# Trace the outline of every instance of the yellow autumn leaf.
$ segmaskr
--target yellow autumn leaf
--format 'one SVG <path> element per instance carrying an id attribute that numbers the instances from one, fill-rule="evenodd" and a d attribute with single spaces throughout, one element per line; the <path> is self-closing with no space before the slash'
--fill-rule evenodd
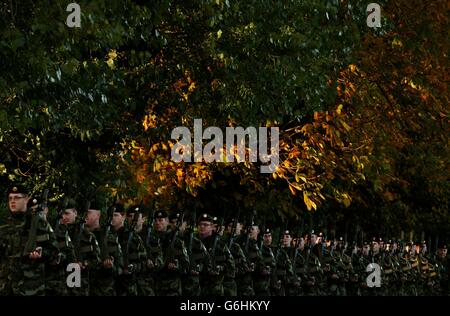
<path id="1" fill-rule="evenodd" d="M 296 195 L 296 191 L 294 187 L 290 184 L 289 183 L 289 188 L 292 194 L 295 195 Z"/>
<path id="2" fill-rule="evenodd" d="M 113 69 L 114 67 L 114 60 L 112 59 L 108 59 L 106 62 L 109 68 Z"/>
<path id="3" fill-rule="evenodd" d="M 108 54 L 109 59 L 110 59 L 114 60 L 117 56 L 117 53 L 115 49 L 112 49 Z"/>
<path id="4" fill-rule="evenodd" d="M 345 129 L 347 132 L 351 130 L 351 127 L 344 121 L 342 120 L 340 121 L 342 125 Z"/>
<path id="5" fill-rule="evenodd" d="M 315 209 L 317 209 L 317 205 L 311 200 L 309 199 L 308 194 L 306 191 L 303 191 L 303 194 L 304 202 L 307 207 L 308 211 L 309 211 L 314 208 Z"/>

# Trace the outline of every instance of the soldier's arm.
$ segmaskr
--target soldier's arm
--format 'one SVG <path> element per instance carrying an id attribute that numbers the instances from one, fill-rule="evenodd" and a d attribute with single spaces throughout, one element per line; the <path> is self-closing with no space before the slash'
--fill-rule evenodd
<path id="1" fill-rule="evenodd" d="M 60 259 L 60 252 L 58 246 L 57 240 L 54 232 L 49 223 L 45 219 L 41 218 L 37 236 L 36 237 L 36 243 L 37 247 L 41 247 L 42 249 L 41 260 L 52 263 L 59 263 Z"/>
<path id="2" fill-rule="evenodd" d="M 227 275 L 231 278 L 234 278 L 236 273 L 236 268 L 235 261 L 230 251 L 226 245 L 224 243 L 223 252 L 225 259 L 225 263 L 224 270 Z"/>
<path id="3" fill-rule="evenodd" d="M 236 274 L 242 275 L 243 274 L 247 274 L 250 269 L 247 259 L 240 245 L 236 243 L 234 244 L 233 245 L 233 256 L 235 260 L 236 270 Z"/>
<path id="4" fill-rule="evenodd" d="M 181 239 L 177 239 L 179 240 L 179 246 L 180 252 L 178 258 L 177 258 L 179 262 L 179 271 L 182 273 L 187 273 L 189 269 L 190 262 L 189 261 L 189 257 L 187 253 L 187 250 L 185 246 L 183 241 Z"/>
<path id="5" fill-rule="evenodd" d="M 200 263 L 200 271 L 204 271 L 209 272 L 207 271 L 212 271 L 212 265 L 210 257 L 208 252 L 206 248 L 202 242 L 200 240 L 201 254 L 201 259 L 199 263 Z"/>

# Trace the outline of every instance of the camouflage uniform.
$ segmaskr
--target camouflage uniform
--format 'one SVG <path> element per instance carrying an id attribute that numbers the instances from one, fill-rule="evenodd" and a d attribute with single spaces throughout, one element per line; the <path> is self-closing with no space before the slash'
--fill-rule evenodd
<path id="1" fill-rule="evenodd" d="M 187 272 L 183 277 L 182 281 L 183 291 L 183 295 L 188 296 L 201 296 L 200 278 L 200 274 L 203 271 L 211 271 L 212 269 L 209 254 L 203 243 L 197 237 L 193 236 L 192 239 L 192 245 L 188 245 L 191 242 L 190 238 L 190 234 L 184 234 L 184 241 L 187 246 L 188 250 L 189 262 L 189 268 Z"/>
<path id="2" fill-rule="evenodd" d="M 117 295 L 122 296 L 138 296 L 138 276 L 143 273 L 146 266 L 147 255 L 145 246 L 139 234 L 135 233 L 130 237 L 131 232 L 128 228 L 122 227 L 116 232 L 122 249 L 123 257 L 123 263 L 124 265 L 122 273 L 117 276 L 116 283 L 116 287 Z"/>
<path id="3" fill-rule="evenodd" d="M 189 260 L 184 243 L 179 237 L 174 238 L 175 231 L 169 230 L 162 232 L 155 232 L 157 238 L 159 239 L 163 255 L 164 262 L 158 272 L 156 282 L 156 294 L 160 296 L 178 296 L 182 295 L 182 288 L 181 279 L 182 275 L 186 273 L 189 267 Z M 176 263 L 176 267 L 172 270 L 168 268 L 168 263 Z M 173 248 L 172 245 L 172 241 L 174 240 Z"/>
<path id="4" fill-rule="evenodd" d="M 80 233 L 81 226 L 78 224 L 68 225 L 69 236 L 74 244 L 74 249 L 76 256 L 76 261 L 84 264 L 87 268 L 81 269 L 81 288 L 72 288 L 74 295 L 89 296 L 90 294 L 90 290 L 91 278 L 101 262 L 100 253 L 100 249 L 95 235 L 86 228 L 84 226 Z"/>
<path id="5" fill-rule="evenodd" d="M 224 288 L 226 296 L 250 296 L 254 295 L 252 275 L 251 274 L 252 270 L 251 263 L 247 258 L 244 252 L 242 247 L 236 242 L 232 244 L 232 245 L 230 250 L 233 256 L 235 264 L 236 270 L 234 279 L 230 276 L 226 275 L 224 282 Z"/>
<path id="6" fill-rule="evenodd" d="M 3 290 L 2 294 L 9 295 L 29 296 L 32 295 L 45 295 L 45 282 L 44 278 L 45 268 L 45 264 L 49 264 L 56 265 L 59 260 L 59 254 L 54 233 L 44 216 L 40 216 L 37 214 L 24 213 L 16 214 L 11 213 L 5 225 L 0 226 L 0 257 L 2 261 L 1 265 L 3 278 L 7 276 L 6 284 L 2 285 Z M 32 260 L 24 252 L 27 241 L 30 228 L 30 222 L 33 216 L 38 216 L 36 239 L 36 247 L 42 247 L 42 256 L 40 259 Z"/>
<path id="7" fill-rule="evenodd" d="M 281 247 L 277 251 L 277 253 L 275 257 L 276 265 L 274 272 L 272 283 L 272 287 L 273 295 L 282 296 L 289 295 L 286 290 L 291 284 L 292 286 L 292 281 L 295 277 L 293 270 L 292 263 L 289 254 L 291 248 Z"/>
<path id="8" fill-rule="evenodd" d="M 224 276 L 226 275 L 231 279 L 233 279 L 235 274 L 235 263 L 232 254 L 222 239 L 218 239 L 214 255 L 213 256 L 214 234 L 205 238 L 200 239 L 209 253 L 211 261 L 211 270 L 203 270 L 200 275 L 200 281 L 202 296 L 224 296 Z"/>
<path id="9" fill-rule="evenodd" d="M 275 257 L 270 246 L 262 245 L 260 252 L 261 260 L 261 264 L 256 266 L 253 276 L 255 295 L 258 296 L 271 296 L 270 289 L 270 285 L 271 275 L 275 267 Z"/>
<path id="10" fill-rule="evenodd" d="M 147 260 L 152 262 L 153 266 L 148 266 L 144 269 L 142 278 L 146 285 L 147 293 L 148 296 L 154 296 L 155 294 L 157 272 L 162 268 L 163 264 L 163 257 L 159 239 L 155 233 L 148 234 L 148 230 L 152 228 L 147 226 L 147 233 L 145 236 L 141 235 L 142 238 L 145 238 L 146 242 L 145 244 L 147 253 Z"/>
<path id="11" fill-rule="evenodd" d="M 116 296 L 115 285 L 115 279 L 123 273 L 123 260 L 122 249 L 117 234 L 111 231 L 105 227 L 96 229 L 92 232 L 95 236 L 100 248 L 101 260 L 96 270 L 92 272 L 91 295 L 96 296 Z M 107 268 L 102 265 L 105 259 L 113 259 L 113 264 L 112 268 Z"/>
<path id="12" fill-rule="evenodd" d="M 46 295 L 54 296 L 61 295 L 67 295 L 71 294 L 71 290 L 67 287 L 66 280 L 66 268 L 68 264 L 75 262 L 75 254 L 73 245 L 71 240 L 69 234 L 67 226 L 58 223 L 55 227 L 55 235 L 58 249 L 61 255 L 61 257 L 59 265 L 55 265 L 47 264 L 45 274 L 46 272 Z"/>

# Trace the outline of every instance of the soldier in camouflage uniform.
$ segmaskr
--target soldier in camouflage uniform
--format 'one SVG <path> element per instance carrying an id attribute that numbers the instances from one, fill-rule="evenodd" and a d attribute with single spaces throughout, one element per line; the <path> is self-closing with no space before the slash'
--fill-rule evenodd
<path id="1" fill-rule="evenodd" d="M 211 270 L 202 270 L 200 276 L 200 283 L 203 296 L 224 296 L 224 287 L 223 283 L 225 274 L 231 277 L 234 277 L 235 271 L 235 263 L 232 254 L 223 240 L 217 235 L 213 233 L 213 219 L 208 214 L 204 214 L 199 218 L 198 229 L 198 236 L 208 251 L 211 262 Z"/>
<path id="2" fill-rule="evenodd" d="M 112 226 L 114 231 L 117 235 L 123 254 L 123 270 L 122 274 L 119 274 L 116 280 L 116 287 L 117 295 L 122 296 L 138 296 L 138 277 L 146 264 L 147 256 L 145 245 L 136 230 L 137 223 L 141 220 L 142 222 L 142 214 L 134 207 L 129 208 L 130 219 L 125 226 L 125 221 L 127 217 L 123 206 L 117 206 L 113 215 Z"/>
<path id="3" fill-rule="evenodd" d="M 246 228 L 245 233 L 239 236 L 235 243 L 233 243 L 230 249 L 234 259 L 236 268 L 235 282 L 238 296 L 253 296 L 254 294 L 252 275 L 255 268 L 255 262 L 252 262 L 252 260 L 258 261 L 258 248 L 255 240 L 250 239 L 251 230 L 252 225 Z M 250 258 L 250 254 L 252 254 L 252 258 Z M 236 294 L 232 292 L 233 296 Z"/>
<path id="4" fill-rule="evenodd" d="M 160 211 L 155 214 L 154 232 L 155 236 L 159 241 L 159 243 L 163 252 L 163 264 L 157 275 L 156 286 L 156 295 L 167 296 L 178 296 L 182 295 L 182 287 L 181 278 L 186 273 L 189 268 L 189 260 L 183 240 L 179 236 L 177 230 L 168 229 L 169 224 L 167 211 Z"/>
<path id="5" fill-rule="evenodd" d="M 93 277 L 101 262 L 100 249 L 95 235 L 90 231 L 90 227 L 97 227 L 100 219 L 100 207 L 94 203 L 91 203 L 91 205 L 87 211 L 86 218 L 84 218 L 78 214 L 74 220 L 78 220 L 73 223 L 71 222 L 67 223 L 67 230 L 73 243 L 76 259 L 81 269 L 81 287 L 72 289 L 74 295 L 90 296 L 90 286 Z"/>
<path id="6" fill-rule="evenodd" d="M 112 219 L 108 218 L 104 226 L 100 226 L 99 222 L 95 222 L 92 226 L 89 226 L 90 231 L 94 234 L 99 245 L 101 262 L 95 271 L 92 270 L 91 295 L 96 296 L 112 296 L 116 295 L 115 286 L 115 281 L 117 277 L 123 273 L 123 262 L 122 251 L 117 234 L 111 230 Z M 112 207 L 121 207 L 120 205 Z"/>
<path id="7" fill-rule="evenodd" d="M 75 221 L 76 215 L 76 208 L 74 200 L 70 200 L 58 214 L 55 225 L 55 234 L 57 245 L 61 255 L 60 263 L 58 266 L 50 265 L 46 265 L 46 295 L 54 296 L 57 295 L 69 295 L 73 294 L 70 288 L 67 287 L 66 280 L 66 268 L 68 264 L 76 262 L 74 247 L 67 228 L 67 223 Z"/>
<path id="8" fill-rule="evenodd" d="M 153 231 L 154 226 L 153 222 L 154 218 L 154 214 L 148 214 L 148 220 L 146 225 L 146 229 L 143 229 L 141 233 L 141 237 L 145 242 L 146 249 L 147 255 L 147 262 L 146 269 L 142 277 L 147 287 L 149 297 L 150 296 L 155 296 L 156 282 L 158 271 L 162 268 L 163 264 L 163 253 L 161 247 L 159 238 Z"/>
<path id="9" fill-rule="evenodd" d="M 184 221 L 180 228 L 180 232 L 187 249 L 187 251 L 189 258 L 189 268 L 187 272 L 183 277 L 182 281 L 183 291 L 183 295 L 188 296 L 201 296 L 200 275 L 203 272 L 212 271 L 211 263 L 208 251 L 202 242 L 195 235 L 194 229 L 196 220 L 194 213 L 194 218 L 192 218 L 188 229 L 186 229 L 187 225 L 187 221 Z M 174 220 L 179 220 L 179 216 L 176 216 L 171 220 L 176 227 L 176 223 Z"/>
<path id="10" fill-rule="evenodd" d="M 1 270 L 0 289 L 3 295 L 17 295 L 22 296 L 41 295 L 45 295 L 45 283 L 44 274 L 45 264 L 58 265 L 60 258 L 55 236 L 52 229 L 41 212 L 27 212 L 27 205 L 29 198 L 25 189 L 19 186 L 14 186 L 7 192 L 9 207 L 9 217 L 4 224 L 0 226 L 0 268 Z M 26 249 L 30 246 L 35 249 Z"/>
<path id="11" fill-rule="evenodd" d="M 263 241 L 260 250 L 261 263 L 261 267 L 255 269 L 253 276 L 255 295 L 258 296 L 270 296 L 270 286 L 271 274 L 275 267 L 275 257 L 271 247 L 272 241 L 271 228 L 265 228 L 263 235 Z"/>
<path id="12" fill-rule="evenodd" d="M 437 294 L 441 296 L 445 296 L 450 294 L 449 291 L 449 272 L 450 274 L 449 265 L 449 261 L 447 255 L 447 245 L 443 242 L 441 242 L 438 247 L 437 255 L 435 261 L 435 266 L 436 266 L 435 270 L 437 274 L 438 282 L 438 289 Z"/>
<path id="13" fill-rule="evenodd" d="M 292 239 L 289 230 L 284 230 L 281 236 L 281 245 L 278 249 L 275 257 L 276 263 L 274 274 L 274 279 L 273 290 L 275 291 L 275 295 L 282 296 L 293 294 L 286 290 L 292 287 L 297 280 L 293 270 L 292 262 L 290 258 L 291 248 L 291 243 Z"/>
<path id="14" fill-rule="evenodd" d="M 135 244 L 133 247 L 138 251 L 132 251 L 138 255 L 136 255 L 131 257 L 131 263 L 135 265 L 135 271 L 137 282 L 137 294 L 140 296 L 154 296 L 154 284 L 153 280 L 148 278 L 149 269 L 153 266 L 148 261 L 148 257 L 146 245 L 144 241 L 141 236 L 141 233 L 143 229 L 144 218 L 143 217 L 143 211 L 142 206 L 134 205 L 130 206 L 127 212 L 127 219 L 128 223 L 134 223 L 130 228 L 130 230 L 134 228 L 135 233 L 132 240 Z"/>

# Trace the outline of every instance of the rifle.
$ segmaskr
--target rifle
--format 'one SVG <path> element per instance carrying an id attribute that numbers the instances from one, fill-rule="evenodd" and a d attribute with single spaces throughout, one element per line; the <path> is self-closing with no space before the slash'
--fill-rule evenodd
<path id="1" fill-rule="evenodd" d="M 434 257 L 436 258 L 438 254 L 439 240 L 439 236 L 437 235 L 435 239 L 435 247 L 434 251 L 435 249 Z"/>
<path id="2" fill-rule="evenodd" d="M 166 253 L 164 261 L 166 264 L 171 262 L 175 261 L 174 254 L 175 243 L 179 232 L 179 228 L 184 219 L 184 213 L 182 213 L 180 220 L 177 221 L 177 224 L 175 228 L 169 248 Z"/>
<path id="3" fill-rule="evenodd" d="M 219 234 L 220 233 L 216 232 L 214 238 L 213 246 L 211 254 L 211 261 L 213 269 L 215 270 L 216 268 L 215 254 L 216 252 L 217 246 L 219 239 Z M 223 216 L 220 221 L 220 223 L 219 227 L 223 225 Z"/>
<path id="4" fill-rule="evenodd" d="M 128 273 L 132 273 L 133 271 L 133 265 L 129 265 L 129 253 L 130 245 L 133 239 L 139 217 L 139 211 L 141 207 L 138 207 L 134 210 L 136 211 L 134 214 L 132 222 L 130 224 L 127 241 L 124 254 L 124 266 Z"/>
<path id="5" fill-rule="evenodd" d="M 28 234 L 28 238 L 23 252 L 23 256 L 28 256 L 31 252 L 36 251 L 37 246 L 37 242 L 36 238 L 39 220 L 44 216 L 42 214 L 47 207 L 47 201 L 49 190 L 45 189 L 42 196 L 42 202 L 38 205 L 35 214 L 31 209 L 31 223 L 30 228 Z"/>
<path id="6" fill-rule="evenodd" d="M 188 253 L 190 259 L 192 255 L 192 250 L 194 234 L 194 230 L 196 219 L 196 211 L 195 209 L 191 215 L 190 227 L 189 232 L 189 236 Z"/>
<path id="7" fill-rule="evenodd" d="M 236 217 L 233 222 L 232 233 L 231 231 L 230 238 L 228 247 L 230 250 L 235 240 L 236 236 L 238 222 L 240 214 L 240 207 L 238 207 L 238 212 Z"/>
<path id="8" fill-rule="evenodd" d="M 155 211 L 153 207 L 149 213 L 149 216 L 147 222 L 147 236 L 146 241 L 147 247 L 150 247 L 151 245 L 151 235 L 153 231 L 153 229 L 154 215 Z"/>
<path id="9" fill-rule="evenodd" d="M 254 218 L 256 213 L 256 211 L 253 211 L 250 219 L 249 226 L 247 228 L 247 233 L 245 245 L 244 250 L 245 255 L 248 256 L 249 251 L 250 235 L 251 229 L 253 225 Z"/>
<path id="10" fill-rule="evenodd" d="M 258 247 L 260 255 L 262 255 L 263 242 L 264 236 L 263 238 L 265 231 L 266 227 L 266 219 L 264 215 L 263 219 L 263 223 L 261 227 L 261 231 L 259 237 L 259 243 Z"/>
<path id="11" fill-rule="evenodd" d="M 83 234 L 85 225 L 85 221 L 84 214 L 86 214 L 89 209 L 91 204 L 89 200 L 86 200 L 84 206 L 80 211 L 78 215 L 78 228 L 75 240 L 74 241 L 74 247 L 76 255 L 77 260 L 81 260 L 80 246 L 82 234 Z"/>
<path id="12" fill-rule="evenodd" d="M 104 260 L 109 259 L 108 244 L 108 237 L 111 229 L 112 223 L 113 214 L 116 210 L 116 206 L 117 196 L 116 196 L 112 204 L 107 210 L 107 218 L 105 224 L 105 232 L 103 237 L 101 253 L 102 253 L 102 259 Z"/>

